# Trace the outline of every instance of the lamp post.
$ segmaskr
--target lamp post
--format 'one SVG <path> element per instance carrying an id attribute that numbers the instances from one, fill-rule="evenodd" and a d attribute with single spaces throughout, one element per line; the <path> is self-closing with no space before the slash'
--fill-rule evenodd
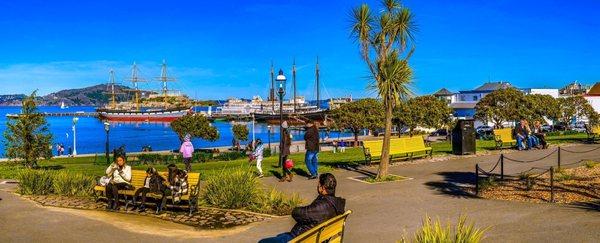
<path id="1" fill-rule="evenodd" d="M 106 164 L 110 164 L 109 155 L 109 137 L 110 123 L 107 121 L 106 121 L 102 124 L 104 124 L 104 129 L 106 133 L 105 153 L 106 159 Z"/>
<path id="2" fill-rule="evenodd" d="M 276 78 L 277 83 L 278 81 L 279 87 L 278 91 L 280 104 L 279 111 L 280 119 L 279 123 L 280 127 L 280 141 L 279 162 L 279 166 L 283 166 L 283 157 L 284 137 L 283 139 L 284 133 L 284 128 L 282 127 L 283 121 L 283 99 L 285 92 L 285 86 L 286 78 L 284 75 L 283 71 L 280 69 Z"/>
<path id="3" fill-rule="evenodd" d="M 76 144 L 76 125 L 79 119 L 78 117 L 73 117 L 72 121 L 73 121 L 72 129 L 73 131 L 73 151 L 72 155 L 74 156 L 77 155 Z"/>
<path id="4" fill-rule="evenodd" d="M 271 155 L 273 151 L 271 149 L 271 125 L 269 125 L 267 126 L 268 130 L 268 146 L 269 150 L 271 153 Z"/>

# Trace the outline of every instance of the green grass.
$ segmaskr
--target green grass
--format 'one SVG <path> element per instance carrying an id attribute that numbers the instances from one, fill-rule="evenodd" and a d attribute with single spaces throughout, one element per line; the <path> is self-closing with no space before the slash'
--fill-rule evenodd
<path id="1" fill-rule="evenodd" d="M 103 175 L 106 167 L 105 165 L 99 165 L 93 162 L 103 161 L 103 157 L 78 157 L 76 158 L 56 158 L 40 161 L 39 164 L 43 169 L 50 170 L 77 172 L 86 175 L 95 176 L 99 176 Z M 348 148 L 345 153 L 319 152 L 319 173 L 329 172 L 338 166 L 343 165 L 350 165 L 361 164 L 365 162 L 364 154 L 361 148 Z M 209 177 L 222 172 L 225 170 L 230 170 L 241 167 L 256 171 L 255 164 L 250 162 L 245 158 L 242 158 L 229 161 L 216 161 L 200 163 L 192 163 L 193 171 L 202 173 L 203 177 Z M 586 134 L 578 134 L 559 136 L 549 136 L 547 140 L 552 144 L 557 144 L 579 142 L 586 139 Z M 17 173 L 24 168 L 13 163 L 0 163 L 0 178 L 9 179 L 16 178 Z M 278 156 L 274 156 L 266 157 L 263 161 L 263 169 L 266 176 L 280 175 L 281 168 L 273 168 L 278 162 Z M 452 148 L 451 143 L 447 141 L 431 143 L 434 156 L 438 156 L 447 155 L 452 153 Z M 297 174 L 304 175 L 308 174 L 304 161 L 304 153 L 297 153 L 289 156 L 295 163 L 295 167 L 293 171 Z M 495 148 L 494 141 L 486 140 L 478 140 L 476 144 L 477 151 L 494 150 Z M 160 171 L 166 171 L 166 165 L 156 164 L 158 165 L 152 165 Z M 149 165 L 134 165 L 133 169 L 145 170 Z M 183 163 L 177 163 L 178 167 L 184 168 Z"/>
<path id="2" fill-rule="evenodd" d="M 364 180 L 365 181 L 371 183 L 389 182 L 394 181 L 399 181 L 408 179 L 408 178 L 403 176 L 393 175 L 389 174 L 391 175 L 388 175 L 379 179 L 378 179 L 374 177 L 369 177 Z"/>

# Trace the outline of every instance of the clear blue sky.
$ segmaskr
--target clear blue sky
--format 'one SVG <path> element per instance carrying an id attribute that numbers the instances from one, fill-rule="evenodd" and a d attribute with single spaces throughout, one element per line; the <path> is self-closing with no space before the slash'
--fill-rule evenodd
<path id="1" fill-rule="evenodd" d="M 0 75 L 1 93 L 26 93 L 38 88 L 44 94 L 66 88 L 82 87 L 107 81 L 109 68 L 114 68 L 120 81 L 129 76 L 129 65 L 134 61 L 140 63 L 143 76 L 148 79 L 159 75 L 160 61 L 165 58 L 170 65 L 171 71 L 180 81 L 172 86 L 194 97 L 211 99 L 238 96 L 266 95 L 269 84 L 269 67 L 271 60 L 288 74 L 294 57 L 298 65 L 299 93 L 314 99 L 314 67 L 316 56 L 320 56 L 324 97 L 350 95 L 356 97 L 373 96 L 365 88 L 367 71 L 358 54 L 357 46 L 349 37 L 349 10 L 365 1 L 348 0 L 343 1 L 48 1 L 0 1 Z M 414 90 L 418 94 L 427 94 L 443 87 L 456 91 L 473 88 L 488 80 L 506 80 L 520 87 L 559 87 L 575 79 L 590 84 L 600 80 L 600 19 L 597 15 L 600 1 L 510 1 L 506 0 L 490 1 L 428 1 L 408 0 L 403 3 L 412 9 L 420 29 L 417 35 L 417 49 L 412 61 L 415 72 Z M 146 88 L 158 88 L 158 84 L 144 84 Z M 377 8 L 376 1 L 367 1 Z"/>

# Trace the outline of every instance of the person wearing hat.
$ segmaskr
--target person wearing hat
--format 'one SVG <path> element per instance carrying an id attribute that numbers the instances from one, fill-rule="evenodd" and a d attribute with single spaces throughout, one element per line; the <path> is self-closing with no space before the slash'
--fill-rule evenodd
<path id="1" fill-rule="evenodd" d="M 186 167 L 186 171 L 189 173 L 192 169 L 191 164 L 192 159 L 194 150 L 193 144 L 191 142 L 191 138 L 190 134 L 186 134 L 184 138 L 184 142 L 181 145 L 180 150 L 179 150 L 182 155 L 183 159 L 183 163 L 184 162 Z"/>
<path id="2" fill-rule="evenodd" d="M 287 121 L 282 122 L 283 133 L 281 135 L 282 143 L 283 147 L 281 149 L 280 147 L 281 153 L 281 158 L 280 165 L 282 169 L 283 174 L 280 180 L 280 182 L 282 182 L 286 181 L 291 182 L 293 178 L 293 174 L 291 172 L 291 168 L 288 168 L 284 165 L 286 164 L 285 162 L 290 154 L 291 140 L 291 134 L 290 134 L 288 129 L 289 127 Z"/>

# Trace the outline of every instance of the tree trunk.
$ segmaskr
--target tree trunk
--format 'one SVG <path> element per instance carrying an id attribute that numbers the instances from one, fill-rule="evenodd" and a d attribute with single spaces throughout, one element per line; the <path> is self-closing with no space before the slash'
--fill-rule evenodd
<path id="1" fill-rule="evenodd" d="M 354 143 L 353 147 L 358 147 L 358 138 L 360 131 L 361 130 L 356 129 L 358 130 L 354 130 L 353 132 L 354 136 Z"/>
<path id="2" fill-rule="evenodd" d="M 383 143 L 381 159 L 378 171 L 377 178 L 379 179 L 384 177 L 388 175 L 388 171 L 390 159 L 389 153 L 390 145 L 391 132 L 392 120 L 392 104 L 386 104 L 385 121 L 385 129 Z"/>

